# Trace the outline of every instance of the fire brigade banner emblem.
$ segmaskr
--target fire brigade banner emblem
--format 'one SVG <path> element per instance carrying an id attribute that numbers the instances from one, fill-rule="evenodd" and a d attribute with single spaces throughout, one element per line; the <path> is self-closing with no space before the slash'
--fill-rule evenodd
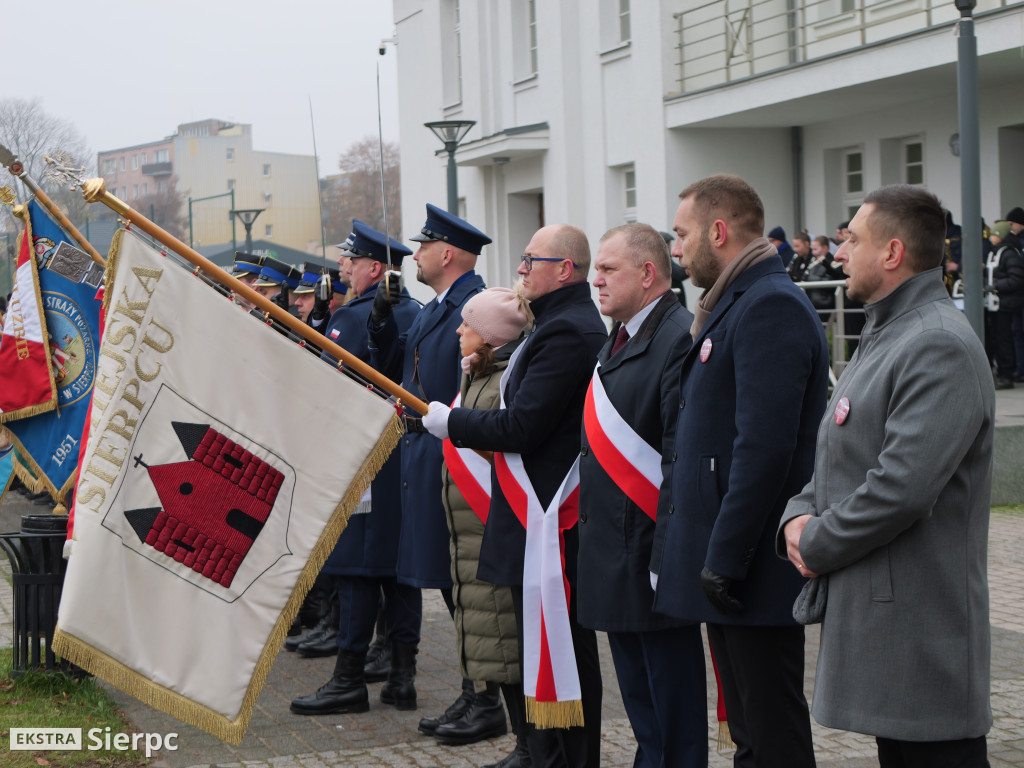
<path id="1" fill-rule="evenodd" d="M 402 434 L 396 411 L 389 402 L 256 319 L 130 231 L 115 236 L 108 263 L 106 329 L 98 357 L 91 426 L 77 484 L 73 543 L 60 608 L 54 651 L 145 702 L 234 744 L 240 742 L 271 664 L 304 597 L 372 479 Z"/>

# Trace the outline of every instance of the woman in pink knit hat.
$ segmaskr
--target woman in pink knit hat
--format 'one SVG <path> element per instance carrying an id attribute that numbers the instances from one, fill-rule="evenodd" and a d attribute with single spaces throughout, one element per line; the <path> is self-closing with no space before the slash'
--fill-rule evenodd
<path id="1" fill-rule="evenodd" d="M 451 533 L 451 555 L 458 657 L 463 679 L 474 682 L 474 691 L 463 691 L 468 707 L 459 719 L 437 726 L 434 735 L 442 743 L 465 743 L 505 733 L 505 720 L 498 694 L 500 688 L 505 696 L 513 731 L 519 734 L 524 715 L 517 641 L 517 628 L 510 589 L 478 580 L 476 576 L 490 493 L 490 462 L 471 450 L 458 449 L 445 439 L 442 494 Z M 499 381 L 533 316 L 520 293 L 507 288 L 490 288 L 472 297 L 463 307 L 459 333 L 464 375 L 461 382 L 460 405 L 465 408 L 491 409 L 500 407 Z M 517 737 L 516 757 L 524 758 L 525 743 Z"/>

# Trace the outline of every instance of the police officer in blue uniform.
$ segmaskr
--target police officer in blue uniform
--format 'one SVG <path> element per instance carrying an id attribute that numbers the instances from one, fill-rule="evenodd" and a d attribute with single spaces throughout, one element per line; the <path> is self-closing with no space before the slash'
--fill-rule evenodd
<path id="1" fill-rule="evenodd" d="M 411 239 L 421 244 L 415 256 L 418 280 L 432 288 L 438 296 L 427 305 L 404 339 L 388 310 L 388 305 L 378 299 L 379 317 L 371 317 L 370 336 L 376 367 L 394 378 L 400 375 L 403 387 L 424 401 L 438 400 L 450 405 L 458 391 L 462 372 L 457 329 L 462 322 L 461 308 L 469 298 L 484 289 L 484 280 L 473 271 L 482 248 L 493 240 L 464 220 L 428 203 L 427 218 L 420 232 Z M 421 420 L 411 413 L 407 418 L 407 432 L 402 442 L 402 528 L 398 562 L 398 581 L 422 589 L 440 589 L 453 616 L 450 537 L 442 501 L 441 474 L 442 442 L 424 431 Z M 420 724 L 420 731 L 431 736 L 438 726 L 460 719 L 469 709 L 475 692 L 472 681 L 463 681 L 462 694 L 442 717 L 424 719 Z M 504 711 L 497 713 L 504 721 Z"/>
<path id="2" fill-rule="evenodd" d="M 254 289 L 293 315 L 298 317 L 297 311 L 291 303 L 290 296 L 290 291 L 298 287 L 302 274 L 297 268 L 270 257 L 265 257 L 258 276 L 252 284 Z"/>
<path id="3" fill-rule="evenodd" d="M 399 661 L 389 677 L 390 701 L 402 709 L 413 709 L 416 705 L 413 683 L 415 650 L 418 642 L 421 614 L 420 591 L 397 581 L 395 568 L 401 519 L 400 450 L 392 454 L 371 484 L 371 489 L 360 502 L 322 571 L 336 577 L 340 617 L 337 641 L 339 652 L 332 678 L 315 693 L 292 700 L 291 712 L 305 715 L 366 712 L 370 706 L 363 672 L 366 656 L 373 634 L 381 591 L 385 596 L 388 638 Z M 358 296 L 337 310 L 330 319 L 325 335 L 364 362 L 371 363 L 366 326 L 377 294 L 388 295 L 383 280 L 389 269 L 385 235 L 354 219 L 353 230 L 344 247 L 350 257 L 351 290 Z M 397 304 L 389 309 L 398 333 L 405 333 L 413 323 L 420 309 L 404 289 L 397 291 Z M 391 264 L 398 267 L 411 250 L 390 238 Z M 388 280 L 398 280 L 392 273 Z"/>

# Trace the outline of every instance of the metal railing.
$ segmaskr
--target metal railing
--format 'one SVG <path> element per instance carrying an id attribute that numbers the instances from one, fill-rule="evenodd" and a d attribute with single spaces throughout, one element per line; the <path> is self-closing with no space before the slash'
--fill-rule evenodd
<path id="1" fill-rule="evenodd" d="M 834 386 L 839 376 L 845 368 L 859 338 L 859 333 L 848 333 L 847 326 L 861 327 L 862 323 L 848 323 L 852 318 L 863 319 L 864 313 L 862 308 L 846 308 L 845 280 L 797 282 L 797 286 L 806 292 L 810 290 L 833 290 L 835 308 L 820 309 L 816 310 L 822 322 L 829 340 L 830 362 L 830 386 Z"/>
<path id="2" fill-rule="evenodd" d="M 951 0 L 763 0 L 710 0 L 672 14 L 676 23 L 677 91 L 682 93 L 723 84 L 734 80 L 775 70 L 805 61 L 924 30 L 938 24 L 955 21 L 960 16 Z M 1013 0 L 979 0 L 976 13 L 1019 4 Z"/>

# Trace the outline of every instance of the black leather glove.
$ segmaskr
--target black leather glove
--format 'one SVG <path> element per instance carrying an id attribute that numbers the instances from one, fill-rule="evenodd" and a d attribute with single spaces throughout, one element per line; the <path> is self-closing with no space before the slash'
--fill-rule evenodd
<path id="1" fill-rule="evenodd" d="M 272 301 L 288 313 L 289 309 L 289 294 L 288 289 L 283 288 L 279 293 L 275 295 Z"/>
<path id="2" fill-rule="evenodd" d="M 392 312 L 392 306 L 398 304 L 400 299 L 400 278 L 397 274 L 386 273 L 385 278 L 378 284 L 371 311 L 371 319 L 374 325 L 381 325 L 389 318 Z"/>
<path id="3" fill-rule="evenodd" d="M 993 293 L 998 292 L 993 284 L 988 284 L 984 286 L 983 293 Z"/>
<path id="4" fill-rule="evenodd" d="M 317 285 L 315 293 L 315 300 L 311 314 L 311 318 L 314 323 L 318 323 L 328 316 L 330 309 L 330 304 L 333 297 L 333 289 L 331 288 L 329 276 L 325 275 Z M 325 279 L 327 281 L 325 290 L 322 283 Z"/>
<path id="5" fill-rule="evenodd" d="M 744 610 L 744 605 L 729 593 L 730 588 L 733 582 L 731 578 L 718 574 L 705 567 L 700 574 L 702 588 L 709 602 L 720 612 L 726 614 L 735 614 Z"/>

